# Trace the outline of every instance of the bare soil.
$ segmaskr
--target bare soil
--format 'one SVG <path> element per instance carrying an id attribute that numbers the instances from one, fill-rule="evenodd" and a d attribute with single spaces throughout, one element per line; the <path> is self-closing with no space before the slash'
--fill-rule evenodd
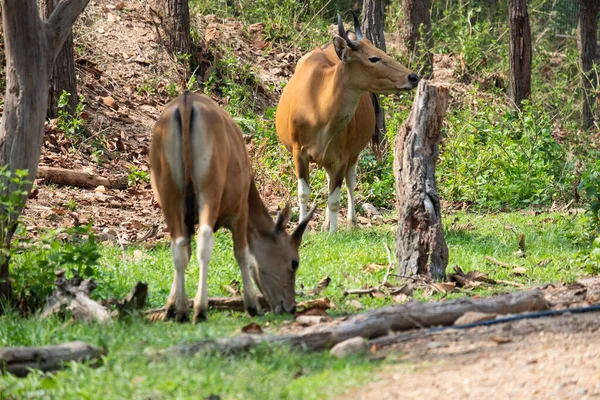
<path id="1" fill-rule="evenodd" d="M 385 355 L 393 362 L 371 383 L 343 394 L 339 399 L 415 399 L 419 398 L 450 399 L 600 399 L 600 312 L 591 312 L 584 314 L 572 314 L 536 319 L 526 319 L 513 322 L 462 330 L 449 330 L 418 339 L 406 341 L 376 352 L 380 355 Z M 552 308 L 579 307 L 597 303 L 600 298 L 600 279 L 595 278 L 571 285 L 550 286 L 544 290 Z"/>

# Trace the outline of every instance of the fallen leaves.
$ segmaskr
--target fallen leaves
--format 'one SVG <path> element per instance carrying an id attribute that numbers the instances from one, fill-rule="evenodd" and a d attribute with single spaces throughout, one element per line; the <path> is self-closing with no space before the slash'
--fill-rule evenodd
<path id="1" fill-rule="evenodd" d="M 251 322 L 251 323 L 241 328 L 242 333 L 253 334 L 262 334 L 264 333 L 261 326 L 255 322 Z"/>

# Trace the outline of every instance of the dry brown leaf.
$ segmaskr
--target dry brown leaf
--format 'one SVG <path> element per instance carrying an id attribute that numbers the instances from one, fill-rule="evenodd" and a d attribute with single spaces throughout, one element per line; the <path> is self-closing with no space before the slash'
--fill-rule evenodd
<path id="1" fill-rule="evenodd" d="M 379 264 L 368 264 L 364 266 L 363 265 L 362 270 L 367 273 L 372 273 L 377 272 L 381 270 L 383 270 L 387 268 L 387 265 Z"/>
<path id="2" fill-rule="evenodd" d="M 413 284 L 409 282 L 400 288 L 391 291 L 390 293 L 392 296 L 400 294 L 404 294 L 408 297 L 412 297 L 413 295 L 414 289 Z"/>
<path id="3" fill-rule="evenodd" d="M 524 267 L 516 266 L 511 272 L 512 274 L 517 275 L 525 275 L 527 271 Z"/>
<path id="4" fill-rule="evenodd" d="M 408 301 L 409 300 L 409 296 L 404 293 L 400 293 L 398 294 L 393 296 L 392 298 L 394 302 L 395 303 L 404 303 Z"/>
<path id="5" fill-rule="evenodd" d="M 104 104 L 106 106 L 115 110 L 118 110 L 118 105 L 115 99 L 111 96 L 103 97 L 101 95 L 100 99 L 103 105 Z"/>
<path id="6" fill-rule="evenodd" d="M 303 315 L 307 315 L 328 316 L 326 310 L 336 308 L 335 304 L 327 297 L 317 299 L 304 302 L 297 303 L 297 310 L 294 315 L 297 317 Z"/>
<path id="7" fill-rule="evenodd" d="M 469 280 L 480 282 L 484 282 L 489 281 L 487 275 L 481 272 L 474 270 L 469 272 L 464 276 Z"/>
<path id="8" fill-rule="evenodd" d="M 552 260 L 550 259 L 544 259 L 540 261 L 537 265 L 539 267 L 544 267 L 551 263 Z"/>
<path id="9" fill-rule="evenodd" d="M 519 250 L 521 250 L 523 252 L 525 252 L 525 237 L 523 233 L 519 234 L 519 244 L 518 242 Z"/>
<path id="10" fill-rule="evenodd" d="M 318 295 L 328 287 L 331 281 L 331 279 L 329 276 L 325 276 L 319 281 L 314 291 L 314 295 Z"/>
<path id="11" fill-rule="evenodd" d="M 454 282 L 430 282 L 430 287 L 435 291 L 443 294 L 452 292 L 456 287 L 456 283 Z"/>
<path id="12" fill-rule="evenodd" d="M 262 327 L 256 323 L 255 322 L 251 322 L 251 323 L 241 328 L 242 333 L 257 334 L 262 334 L 263 332 Z"/>

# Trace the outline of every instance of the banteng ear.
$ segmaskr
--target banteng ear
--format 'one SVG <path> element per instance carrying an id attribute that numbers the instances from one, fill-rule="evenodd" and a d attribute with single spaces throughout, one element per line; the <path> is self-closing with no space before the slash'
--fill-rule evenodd
<path id="1" fill-rule="evenodd" d="M 279 212 L 278 213 L 276 220 L 274 229 L 274 233 L 279 234 L 285 231 L 286 228 L 291 218 L 291 211 L 290 204 L 288 203 L 287 202 L 283 210 Z"/>
<path id="2" fill-rule="evenodd" d="M 335 49 L 337 55 L 341 61 L 346 61 L 349 49 L 346 40 L 338 36 L 335 36 L 333 40 L 334 45 Z"/>
<path id="3" fill-rule="evenodd" d="M 308 222 L 310 221 L 314 214 L 316 210 L 317 206 L 315 205 L 308 213 L 306 217 L 301 221 L 293 232 L 291 236 L 298 246 L 300 245 L 302 238 L 303 234 L 308 226 Z"/>

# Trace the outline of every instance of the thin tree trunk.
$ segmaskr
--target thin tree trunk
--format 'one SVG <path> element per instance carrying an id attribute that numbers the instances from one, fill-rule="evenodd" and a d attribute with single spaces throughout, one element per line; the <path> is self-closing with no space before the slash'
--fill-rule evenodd
<path id="1" fill-rule="evenodd" d="M 598 13 L 600 10 L 600 5 L 597 0 L 580 0 L 579 21 L 579 36 L 580 58 L 582 74 L 582 128 L 587 130 L 593 128 L 595 118 L 594 114 L 598 107 L 597 100 L 598 81 L 593 66 L 597 64 L 600 57 L 597 46 Z"/>
<path id="2" fill-rule="evenodd" d="M 363 5 L 362 20 L 362 26 L 365 37 L 371 41 L 376 47 L 386 52 L 386 47 L 384 33 L 384 22 L 385 0 L 365 0 Z"/>
<path id="3" fill-rule="evenodd" d="M 63 91 L 69 93 L 68 107 L 67 111 L 72 114 L 75 110 L 78 102 L 75 64 L 73 38 L 72 32 L 70 32 L 56 59 L 51 73 L 47 115 L 48 118 L 54 118 L 58 117 L 58 101 Z M 45 21 L 49 18 L 56 5 L 61 0 L 42 0 L 41 5 L 41 13 Z"/>
<path id="4" fill-rule="evenodd" d="M 0 125 L 0 166 L 7 165 L 9 170 L 13 175 L 17 170 L 28 170 L 28 179 L 31 183 L 36 176 L 43 139 L 44 124 L 47 108 L 50 72 L 55 59 L 61 47 L 66 39 L 77 16 L 83 11 L 89 0 L 64 0 L 59 3 L 48 20 L 43 23 L 39 16 L 36 0 L 1 0 L 6 62 L 6 88 L 3 118 Z M 0 207 L 0 297 L 10 297 L 9 262 L 10 242 L 15 229 L 17 219 L 22 210 L 26 196 L 21 204 L 16 204 L 10 209 Z M 13 176 L 0 175 L 0 185 L 3 191 L 2 196 L 18 190 L 20 186 L 12 180 Z M 27 192 L 32 188 L 30 183 L 19 189 Z"/>
<path id="5" fill-rule="evenodd" d="M 431 22 L 430 16 L 431 0 L 402 0 L 402 8 L 404 16 L 403 23 L 403 37 L 404 43 L 408 51 L 414 55 L 422 68 L 421 75 L 426 76 L 432 73 L 433 69 L 433 53 L 432 55 L 433 40 Z M 424 34 L 424 38 L 421 37 L 421 30 Z"/>
<path id="6" fill-rule="evenodd" d="M 168 48 L 174 55 L 181 54 L 191 54 L 191 48 L 190 19 L 189 13 L 188 0 L 167 0 L 166 7 L 165 18 L 168 40 Z"/>
<path id="7" fill-rule="evenodd" d="M 377 48 L 386 51 L 386 46 L 384 32 L 385 0 L 365 0 L 363 3 L 362 26 L 365 37 L 371 41 Z M 373 142 L 375 151 L 379 156 L 379 147 L 385 147 L 386 143 L 386 135 L 385 114 L 383 110 L 380 106 L 378 95 L 372 94 L 375 98 L 372 99 L 376 113 L 376 130 Z"/>
<path id="8" fill-rule="evenodd" d="M 529 98 L 531 91 L 531 68 L 532 56 L 531 37 L 529 19 L 526 0 L 510 0 L 509 7 L 509 22 L 510 36 L 509 41 L 510 63 L 510 96 L 515 105 L 520 108 L 523 100 Z"/>
<path id="9" fill-rule="evenodd" d="M 437 279 L 444 278 L 448 260 L 448 251 L 443 232 L 440 201 L 436 186 L 435 171 L 441 138 L 441 129 L 448 102 L 448 87 L 432 85 L 426 81 L 420 81 L 410 115 L 400 129 L 397 136 L 394 155 L 394 171 L 396 182 L 398 225 L 396 232 L 396 254 L 400 275 L 427 275 Z"/>

